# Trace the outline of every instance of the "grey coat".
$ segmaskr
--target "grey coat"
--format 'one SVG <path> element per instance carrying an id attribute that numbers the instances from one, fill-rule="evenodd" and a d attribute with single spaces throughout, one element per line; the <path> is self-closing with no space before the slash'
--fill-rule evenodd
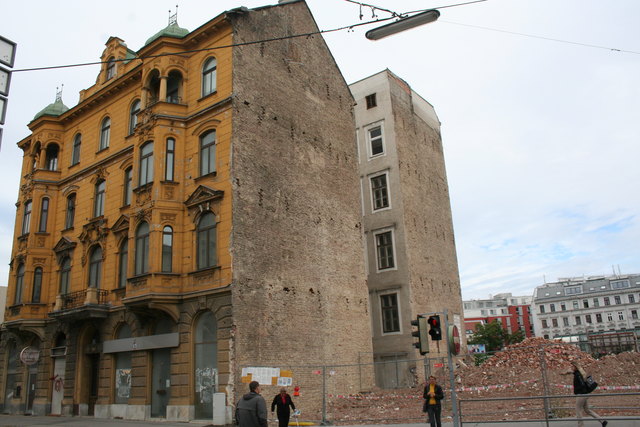
<path id="1" fill-rule="evenodd" d="M 238 402 L 236 408 L 236 424 L 241 427 L 267 427 L 268 423 L 267 418 L 267 409 L 265 400 L 259 393 L 251 392 L 244 395 Z"/>

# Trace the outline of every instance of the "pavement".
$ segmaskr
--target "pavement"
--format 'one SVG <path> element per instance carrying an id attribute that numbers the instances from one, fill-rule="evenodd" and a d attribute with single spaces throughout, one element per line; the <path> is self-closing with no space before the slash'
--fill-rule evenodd
<path id="1" fill-rule="evenodd" d="M 0 415 L 0 427 L 16 427 L 39 426 L 64 427 L 97 427 L 101 426 L 132 427 L 213 427 L 208 421 L 175 422 L 162 420 L 140 421 L 113 419 L 102 419 L 78 416 L 70 417 L 48 416 Z M 547 423 L 543 421 L 527 422 L 505 421 L 499 422 L 479 423 L 473 422 L 464 423 L 459 427 L 503 427 L 507 426 L 522 427 L 547 427 Z M 620 418 L 608 418 L 609 422 L 607 427 L 640 427 L 640 418 L 618 417 Z M 428 423 L 411 423 L 409 424 L 386 424 L 350 426 L 340 425 L 340 427 L 428 427 Z M 576 419 L 558 419 L 549 421 L 549 427 L 576 427 L 577 423 Z M 597 421 L 590 419 L 585 419 L 585 427 L 601 427 Z M 441 427 L 453 427 L 453 422 L 444 422 Z"/>

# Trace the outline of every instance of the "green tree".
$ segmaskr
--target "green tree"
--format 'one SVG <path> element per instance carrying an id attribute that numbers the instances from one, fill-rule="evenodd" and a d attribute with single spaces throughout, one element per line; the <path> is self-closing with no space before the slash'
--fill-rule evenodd
<path id="1" fill-rule="evenodd" d="M 524 334 L 520 329 L 512 334 L 503 328 L 502 324 L 495 320 L 485 324 L 477 324 L 476 329 L 472 337 L 468 342 L 471 344 L 484 344 L 487 352 L 491 352 L 501 350 L 504 346 L 520 342 L 525 338 Z"/>

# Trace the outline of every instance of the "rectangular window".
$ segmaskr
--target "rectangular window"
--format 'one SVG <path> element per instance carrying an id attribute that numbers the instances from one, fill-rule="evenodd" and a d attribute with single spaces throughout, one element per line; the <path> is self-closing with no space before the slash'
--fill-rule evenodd
<path id="1" fill-rule="evenodd" d="M 579 302 L 577 301 L 573 301 L 573 309 L 577 310 L 578 308 L 579 310 Z"/>
<path id="2" fill-rule="evenodd" d="M 380 233 L 375 235 L 376 248 L 377 254 L 377 260 L 378 270 L 390 269 L 395 267 L 394 261 L 393 246 L 393 238 L 391 230 L 386 232 Z"/>
<path id="3" fill-rule="evenodd" d="M 598 323 L 602 323 L 603 321 L 602 314 L 600 313 L 598 313 L 594 316 L 596 316 L 596 322 Z"/>
<path id="4" fill-rule="evenodd" d="M 542 322 L 542 328 L 548 328 L 548 323 L 546 319 L 543 319 Z"/>
<path id="5" fill-rule="evenodd" d="M 575 316 L 575 325 L 580 325 L 582 324 L 581 317 L 579 316 Z"/>
<path id="6" fill-rule="evenodd" d="M 612 289 L 619 289 L 626 288 L 630 287 L 630 283 L 629 280 L 618 280 L 616 281 L 612 281 L 610 282 Z"/>
<path id="7" fill-rule="evenodd" d="M 617 296 L 619 295 L 615 296 L 614 295 L 615 304 L 617 304 L 617 305 L 622 303 L 621 300 L 621 296 Z"/>
<path id="8" fill-rule="evenodd" d="M 562 318 L 563 322 L 563 326 L 567 327 L 571 325 L 569 323 L 569 319 L 568 317 L 564 317 Z"/>
<path id="9" fill-rule="evenodd" d="M 123 206 L 128 206 L 131 204 L 132 196 L 132 167 L 125 170 L 124 176 L 123 201 Z"/>
<path id="10" fill-rule="evenodd" d="M 172 138 L 168 138 L 166 142 L 166 153 L 165 176 L 165 181 L 174 181 L 174 160 L 175 140 Z"/>
<path id="11" fill-rule="evenodd" d="M 553 318 L 552 321 L 552 326 L 557 328 L 558 326 L 558 322 L 557 318 Z"/>
<path id="12" fill-rule="evenodd" d="M 635 298 L 633 294 L 629 294 L 628 297 L 629 303 L 635 303 Z"/>
<path id="13" fill-rule="evenodd" d="M 397 298 L 397 294 L 392 294 L 380 295 L 383 329 L 383 333 L 400 332 L 399 311 Z"/>
<path id="14" fill-rule="evenodd" d="M 588 315 L 585 315 L 585 321 L 587 324 L 591 324 L 592 322 L 592 316 L 590 314 L 586 314 Z"/>
<path id="15" fill-rule="evenodd" d="M 604 297 L 604 305 L 607 306 L 611 305 L 610 302 L 610 298 L 608 297 Z"/>
<path id="16" fill-rule="evenodd" d="M 556 304 L 552 303 L 550 305 L 550 312 L 554 312 L 556 311 L 555 309 L 555 305 Z"/>
<path id="17" fill-rule="evenodd" d="M 371 185 L 373 205 L 373 210 L 377 210 L 389 207 L 389 202 L 387 182 L 387 173 L 371 178 Z"/>
<path id="18" fill-rule="evenodd" d="M 624 313 L 622 312 L 618 312 L 618 320 L 624 320 Z"/>
<path id="19" fill-rule="evenodd" d="M 384 146 L 382 132 L 382 126 L 377 126 L 368 130 L 368 135 L 370 147 L 370 155 L 371 157 L 380 155 L 384 153 Z"/>
<path id="20" fill-rule="evenodd" d="M 567 309 L 566 304 L 567 303 L 563 302 L 561 304 L 561 311 L 566 311 Z"/>
<path id="21" fill-rule="evenodd" d="M 594 298 L 593 301 L 593 307 L 598 307 L 600 306 L 599 301 L 599 299 L 598 298 Z"/>
<path id="22" fill-rule="evenodd" d="M 540 313 L 545 313 L 545 305 L 540 305 L 539 310 Z"/>
<path id="23" fill-rule="evenodd" d="M 48 215 L 49 205 L 49 199 L 47 198 L 43 198 L 41 204 L 40 221 L 38 231 L 41 232 L 46 232 L 47 226 Z"/>
<path id="24" fill-rule="evenodd" d="M 607 313 L 607 317 L 608 321 L 613 321 L 613 314 L 611 313 Z"/>
<path id="25" fill-rule="evenodd" d="M 565 293 L 566 295 L 570 295 L 581 294 L 582 292 L 582 286 L 576 286 L 574 287 L 569 287 L 565 289 Z"/>
<path id="26" fill-rule="evenodd" d="M 638 314 L 637 310 L 631 310 L 631 317 L 633 320 L 637 320 L 638 318 Z"/>
<path id="27" fill-rule="evenodd" d="M 367 110 L 373 108 L 377 106 L 376 93 L 375 93 L 368 95 L 365 97 Z"/>
<path id="28" fill-rule="evenodd" d="M 589 308 L 589 304 L 588 300 L 584 299 L 586 300 L 583 300 L 583 308 Z"/>

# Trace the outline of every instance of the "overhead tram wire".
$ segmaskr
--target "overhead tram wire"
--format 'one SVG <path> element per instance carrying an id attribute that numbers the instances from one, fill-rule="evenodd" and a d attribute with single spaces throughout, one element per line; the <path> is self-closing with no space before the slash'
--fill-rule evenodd
<path id="1" fill-rule="evenodd" d="M 617 52 L 635 54 L 640 54 L 640 51 L 635 51 L 616 48 L 572 41 L 548 37 L 529 34 L 481 26 L 476 25 L 459 23 L 445 20 L 439 20 L 438 22 L 461 26 L 491 31 L 509 34 L 538 39 L 574 45 L 607 50 Z"/>
<path id="2" fill-rule="evenodd" d="M 378 19 L 335 28 L 336 29 L 322 30 L 301 34 L 280 37 L 255 41 L 246 42 L 200 49 L 171 53 L 167 53 L 134 58 L 112 59 L 112 62 L 119 62 L 150 59 L 167 56 L 175 56 L 206 51 L 264 43 L 302 37 L 309 37 L 315 35 L 328 33 L 345 30 L 350 30 L 355 27 L 383 22 L 414 12 L 407 12 L 404 14 L 398 14 L 392 11 L 386 9 L 380 8 L 351 0 L 345 0 L 354 3 L 371 7 L 391 13 L 391 17 Z M 13 69 L 12 72 L 23 72 L 80 67 L 94 65 L 104 64 L 108 61 L 94 61 L 90 62 L 51 66 L 26 68 L 20 69 Z M 474 3 L 487 1 L 489 0 L 476 0 L 470 2 L 451 5 L 428 9 L 426 10 L 445 8 L 459 6 Z"/>
<path id="3" fill-rule="evenodd" d="M 327 30 L 322 30 L 306 33 L 261 40 L 245 42 L 199 49 L 170 53 L 166 53 L 133 58 L 112 59 L 111 62 L 119 62 L 150 59 L 167 56 L 178 56 L 187 54 L 243 46 L 265 43 L 303 37 L 310 37 L 314 35 L 353 29 L 355 27 L 383 22 L 396 18 L 395 12 L 390 11 L 394 16 L 349 25 Z M 576 45 L 586 47 L 608 50 L 616 52 L 634 54 L 640 54 L 640 51 L 635 51 L 590 44 L 522 33 L 469 24 L 458 23 L 444 20 L 439 20 L 439 22 L 468 27 L 545 40 Z M 107 63 L 107 61 L 94 61 L 90 62 L 62 65 L 16 69 L 12 69 L 13 73 L 78 67 L 103 64 Z M 423 12 L 429 10 L 461 6 L 476 3 L 488 1 L 489 0 L 473 0 L 473 1 L 451 5 L 437 7 L 415 11 L 406 12 L 407 14 L 412 13 Z M 365 4 L 349 0 L 345 0 L 353 3 L 365 5 Z"/>

